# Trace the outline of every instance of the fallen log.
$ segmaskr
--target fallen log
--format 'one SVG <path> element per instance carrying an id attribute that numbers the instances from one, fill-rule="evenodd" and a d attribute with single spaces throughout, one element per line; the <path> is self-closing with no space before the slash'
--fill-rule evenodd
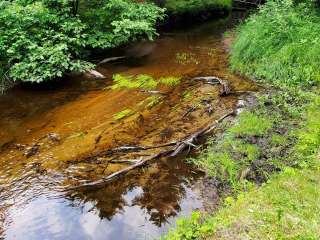
<path id="1" fill-rule="evenodd" d="M 132 170 L 145 166 L 153 160 L 158 159 L 164 157 L 174 157 L 181 153 L 188 148 L 195 147 L 197 146 L 195 144 L 199 138 L 203 136 L 212 132 L 216 128 L 218 123 L 222 122 L 226 118 L 235 114 L 235 111 L 231 111 L 213 122 L 213 123 L 202 129 L 196 132 L 180 141 L 175 142 L 175 146 L 169 149 L 164 150 L 159 153 L 152 155 L 140 160 L 133 160 L 137 162 L 136 163 L 128 167 L 114 173 L 103 178 L 99 180 L 83 184 L 65 189 L 62 191 L 68 191 L 75 190 L 83 188 L 98 187 L 107 183 L 117 178 L 126 174 Z M 170 146 L 174 142 L 166 144 L 160 146 Z"/>
<path id="2" fill-rule="evenodd" d="M 220 94 L 221 96 L 225 96 L 229 95 L 231 91 L 229 82 L 218 77 L 214 76 L 208 76 L 204 77 L 197 77 L 192 79 L 198 81 L 203 81 L 207 84 L 213 85 L 220 84 L 222 88 L 220 90 Z"/>

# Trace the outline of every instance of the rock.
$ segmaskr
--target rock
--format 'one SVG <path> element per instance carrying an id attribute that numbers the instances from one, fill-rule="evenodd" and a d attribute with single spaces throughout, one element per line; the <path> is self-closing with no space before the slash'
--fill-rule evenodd
<path id="1" fill-rule="evenodd" d="M 27 158 L 29 158 L 37 154 L 39 150 L 40 146 L 39 144 L 34 144 L 31 146 L 26 148 L 24 153 L 23 155 Z"/>

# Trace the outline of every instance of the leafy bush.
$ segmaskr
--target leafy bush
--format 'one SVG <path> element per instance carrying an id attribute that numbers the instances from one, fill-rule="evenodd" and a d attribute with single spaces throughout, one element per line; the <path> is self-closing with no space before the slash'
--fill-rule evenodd
<path id="1" fill-rule="evenodd" d="M 140 37 L 147 37 L 150 41 L 156 33 L 155 25 L 157 21 L 162 19 L 164 15 L 164 10 L 151 3 L 139 3 L 123 0 L 92 0 L 88 1 L 80 2 L 80 6 L 79 12 L 81 20 L 89 26 L 88 36 L 88 42 L 92 47 L 107 48 L 116 47 L 129 41 L 138 39 Z"/>
<path id="2" fill-rule="evenodd" d="M 7 72 L 7 76 L 15 80 L 38 82 L 62 76 L 65 71 L 82 71 L 91 65 L 77 59 L 80 55 L 80 52 L 86 41 L 84 31 L 86 26 L 77 19 L 69 16 L 67 11 L 62 11 L 58 14 L 52 9 L 48 9 L 43 2 L 36 2 L 24 5 L 17 2 L 9 2 L 5 1 L 0 4 L 0 56 L 1 68 Z"/>
<path id="3" fill-rule="evenodd" d="M 279 1 L 277 0 L 270 0 L 262 7 L 258 13 L 250 17 L 239 29 L 239 34 L 234 44 L 231 59 L 231 64 L 233 69 L 241 72 L 255 78 L 263 78 L 273 82 L 274 84 L 292 86 L 301 83 L 307 85 L 319 83 L 320 79 L 320 18 L 310 3 L 312 1 L 307 1 L 297 4 L 290 0 Z"/>
<path id="4" fill-rule="evenodd" d="M 74 8 L 68 0 L 18 0 L 14 1 L 0 1 L 0 72 L 2 81 L 9 79 L 32 82 L 40 82 L 63 76 L 65 72 L 75 71 L 82 72 L 94 66 L 84 60 L 86 49 L 94 47 L 105 48 L 116 47 L 129 41 L 142 37 L 152 38 L 156 33 L 154 26 L 156 20 L 163 16 L 163 10 L 152 4 L 144 3 L 134 3 L 124 0 L 81 1 L 80 6 L 85 6 L 86 10 L 80 11 L 80 16 L 76 13 Z"/>

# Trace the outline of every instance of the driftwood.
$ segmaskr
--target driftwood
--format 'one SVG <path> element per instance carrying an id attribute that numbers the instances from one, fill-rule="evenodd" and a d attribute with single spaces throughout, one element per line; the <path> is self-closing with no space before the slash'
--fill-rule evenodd
<path id="1" fill-rule="evenodd" d="M 231 91 L 229 82 L 218 77 L 212 76 L 209 76 L 205 77 L 197 77 L 192 79 L 198 81 L 203 81 L 207 84 L 213 85 L 220 84 L 221 86 L 222 87 L 220 91 L 220 95 L 223 96 L 229 95 Z"/>
<path id="2" fill-rule="evenodd" d="M 212 132 L 217 126 L 217 124 L 221 122 L 228 117 L 234 115 L 235 113 L 233 110 L 220 118 L 216 120 L 211 124 L 204 128 L 196 132 L 180 141 L 175 142 L 174 146 L 170 149 L 164 150 L 159 153 L 147 157 L 143 159 L 137 160 L 131 160 L 131 161 L 136 161 L 136 163 L 128 167 L 114 173 L 99 180 L 68 188 L 63 190 L 66 191 L 75 190 L 83 188 L 97 187 L 105 184 L 117 178 L 126 174 L 132 170 L 143 167 L 148 164 L 153 160 L 169 156 L 174 157 L 178 155 L 187 149 L 189 149 L 192 147 L 196 147 L 195 143 L 196 143 L 199 138 Z M 156 147 L 164 146 L 172 146 L 174 143 L 170 143 L 166 144 L 160 145 Z M 156 148 L 154 147 L 148 147 L 148 149 Z M 131 150 L 134 148 L 130 148 Z M 142 148 L 145 149 L 147 148 Z"/>
<path id="3" fill-rule="evenodd" d="M 99 72 L 95 70 L 90 70 L 86 72 L 88 75 L 92 76 L 97 79 L 102 79 L 106 78 L 104 75 Z"/>
<path id="4" fill-rule="evenodd" d="M 98 63 L 97 62 L 97 66 L 102 65 L 100 64 L 104 64 L 106 63 L 115 61 L 124 59 L 127 57 L 125 56 L 120 56 L 118 57 L 114 57 L 106 58 L 101 61 Z"/>
<path id="5" fill-rule="evenodd" d="M 118 177 L 124 175 L 132 170 L 145 166 L 146 164 L 152 160 L 163 157 L 167 156 L 173 151 L 171 150 L 166 150 L 159 153 L 148 157 L 139 161 L 138 161 L 134 164 L 126 168 L 116 172 L 99 180 L 93 182 L 87 183 L 80 185 L 72 187 L 66 189 L 64 189 L 68 191 L 72 190 L 75 190 L 83 188 L 97 187 L 105 184 L 111 181 L 112 181 Z"/>

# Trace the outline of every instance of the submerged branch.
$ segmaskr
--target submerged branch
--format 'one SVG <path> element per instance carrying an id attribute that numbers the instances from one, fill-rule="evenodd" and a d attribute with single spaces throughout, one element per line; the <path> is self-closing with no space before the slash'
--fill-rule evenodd
<path id="1" fill-rule="evenodd" d="M 198 77 L 191 79 L 194 80 L 203 81 L 207 84 L 213 85 L 220 84 L 222 88 L 221 87 L 220 94 L 221 96 L 225 96 L 230 94 L 231 91 L 229 82 L 218 77 L 214 76 L 208 76 L 204 77 Z"/>
<path id="2" fill-rule="evenodd" d="M 185 151 L 187 148 L 191 148 L 196 147 L 195 143 L 197 142 L 199 138 L 204 136 L 212 132 L 217 126 L 221 122 L 228 117 L 234 115 L 236 111 L 231 111 L 224 115 L 206 127 L 179 141 L 169 143 L 152 147 L 128 147 L 130 150 L 135 149 L 140 149 L 144 150 L 168 146 L 173 146 L 171 149 L 164 150 L 159 153 L 149 156 L 143 159 L 137 160 L 130 160 L 130 163 L 135 163 L 128 167 L 102 178 L 102 179 L 88 183 L 64 189 L 64 191 L 68 191 L 75 190 L 83 188 L 97 187 L 105 184 L 117 178 L 126 174 L 132 170 L 145 166 L 151 162 L 152 160 L 159 159 L 163 157 L 174 157 Z M 123 151 L 124 149 L 128 149 L 123 147 L 121 148 L 117 148 Z"/>

